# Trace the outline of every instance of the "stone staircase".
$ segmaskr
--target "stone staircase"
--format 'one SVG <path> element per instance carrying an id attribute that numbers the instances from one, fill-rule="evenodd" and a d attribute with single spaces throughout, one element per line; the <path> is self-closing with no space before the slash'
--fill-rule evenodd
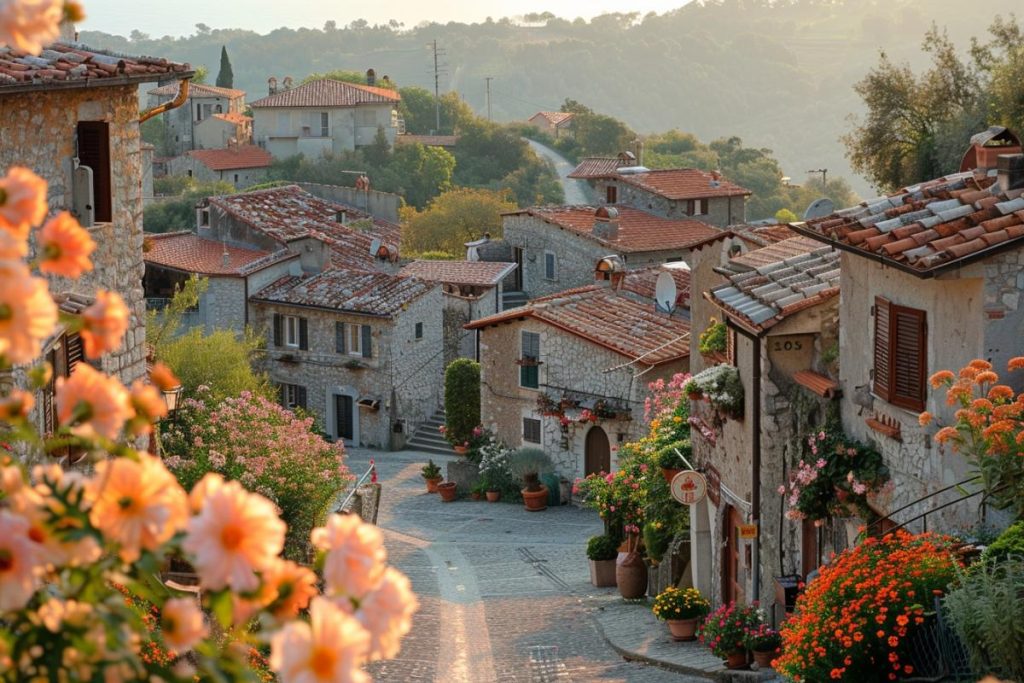
<path id="1" fill-rule="evenodd" d="M 445 414 L 442 408 L 427 420 L 420 424 L 413 436 L 406 443 L 406 449 L 432 454 L 452 455 L 453 451 L 448 443 L 439 431 L 439 427 L 445 424 Z"/>
<path id="2" fill-rule="evenodd" d="M 529 300 L 525 292 L 521 291 L 503 291 L 502 296 L 502 311 L 518 307 L 526 304 Z"/>

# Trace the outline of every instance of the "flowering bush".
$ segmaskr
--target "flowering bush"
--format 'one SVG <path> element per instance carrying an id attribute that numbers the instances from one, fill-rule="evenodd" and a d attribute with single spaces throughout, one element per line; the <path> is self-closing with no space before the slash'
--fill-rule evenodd
<path id="1" fill-rule="evenodd" d="M 946 369 L 933 374 L 930 379 L 932 389 L 946 386 L 946 405 L 957 407 L 954 424 L 941 427 L 933 438 L 939 444 L 949 446 L 969 460 L 976 469 L 978 480 L 985 490 L 989 501 L 998 508 L 1011 510 L 1018 519 L 1024 518 L 1024 452 L 1024 394 L 1017 396 L 1012 388 L 999 382 L 999 377 L 987 361 L 975 359 L 956 374 Z M 1008 371 L 1024 370 L 1024 356 L 1009 360 Z M 931 413 L 923 412 L 918 419 L 923 427 L 934 421 Z"/>
<path id="2" fill-rule="evenodd" d="M 813 682 L 836 680 L 856 682 L 893 680 L 914 673 L 913 665 L 908 662 L 908 634 L 923 622 L 934 595 L 943 593 L 956 576 L 958 561 L 946 538 L 931 534 L 913 535 L 899 531 L 879 539 L 868 537 L 861 545 L 845 551 L 823 569 L 797 600 L 795 614 L 782 626 L 783 654 L 775 662 L 775 669 L 790 681 Z"/>
<path id="3" fill-rule="evenodd" d="M 864 444 L 847 438 L 838 424 L 832 424 L 806 437 L 804 458 L 799 461 L 788 486 L 782 484 L 777 491 L 785 496 L 789 509 L 786 513 L 787 517 L 794 520 L 808 519 L 819 521 L 832 516 L 847 516 L 850 507 L 857 508 L 862 516 L 869 517 L 873 514 L 867 504 L 867 494 L 878 489 L 889 480 L 888 471 L 879 452 Z"/>
<path id="4" fill-rule="evenodd" d="M 654 615 L 661 620 L 683 620 L 701 618 L 708 614 L 710 607 L 710 602 L 695 588 L 691 587 L 680 589 L 673 586 L 669 586 L 655 598 L 652 608 Z"/>
<path id="5" fill-rule="evenodd" d="M 639 533 L 644 517 L 644 506 L 646 499 L 644 486 L 649 468 L 648 464 L 632 459 L 625 459 L 620 464 L 621 468 L 616 473 L 596 473 L 575 481 L 573 488 L 574 495 L 579 495 L 584 506 L 596 510 L 613 535 L 624 531 L 628 533 Z"/>
<path id="6" fill-rule="evenodd" d="M 756 605 L 738 606 L 734 601 L 723 605 L 709 615 L 698 629 L 698 639 L 712 650 L 714 655 L 725 659 L 730 653 L 746 651 L 745 643 L 748 631 L 763 622 L 763 616 Z"/>
<path id="7" fill-rule="evenodd" d="M 213 403 L 206 387 L 199 386 L 195 398 L 184 399 L 178 425 L 171 428 L 164 437 L 166 464 L 185 488 L 190 489 L 208 472 L 215 472 L 267 497 L 278 506 L 282 519 L 289 525 L 284 554 L 292 559 L 301 560 L 308 558 L 310 531 L 326 517 L 329 506 L 352 478 L 345 465 L 343 444 L 330 444 L 312 431 L 313 418 L 300 418 L 290 411 L 262 397 L 243 392 L 240 396 Z"/>
<path id="8" fill-rule="evenodd" d="M 745 646 L 752 651 L 763 652 L 775 652 L 780 646 L 782 642 L 780 633 L 765 623 L 761 623 L 747 629 L 745 634 L 744 641 Z"/>
<path id="9" fill-rule="evenodd" d="M 481 478 L 487 490 L 501 492 L 503 498 L 514 500 L 520 495 L 521 488 L 514 479 L 511 467 L 511 455 L 512 451 L 501 442 L 492 434 L 489 441 L 481 447 L 480 452 L 479 470 Z"/>
<path id="10" fill-rule="evenodd" d="M 725 352 L 727 347 L 727 329 L 725 324 L 712 317 L 707 328 L 699 335 L 699 350 L 701 354 L 708 354 L 716 352 Z"/>
<path id="11" fill-rule="evenodd" d="M 715 407 L 733 417 L 742 417 L 744 409 L 744 390 L 740 377 L 738 369 L 732 365 L 720 364 L 706 369 L 691 378 L 686 384 L 684 388 L 687 393 L 700 393 Z"/>

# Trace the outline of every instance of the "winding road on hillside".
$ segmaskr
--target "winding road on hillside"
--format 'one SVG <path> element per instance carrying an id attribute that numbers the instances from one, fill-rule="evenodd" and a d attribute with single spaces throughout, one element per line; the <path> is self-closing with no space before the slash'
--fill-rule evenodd
<path id="1" fill-rule="evenodd" d="M 585 205 L 594 203 L 592 190 L 585 181 L 566 177 L 576 166 L 556 151 L 534 140 L 525 138 L 533 151 L 543 158 L 551 161 L 554 165 L 564 190 L 565 198 L 565 204 L 572 205 Z"/>

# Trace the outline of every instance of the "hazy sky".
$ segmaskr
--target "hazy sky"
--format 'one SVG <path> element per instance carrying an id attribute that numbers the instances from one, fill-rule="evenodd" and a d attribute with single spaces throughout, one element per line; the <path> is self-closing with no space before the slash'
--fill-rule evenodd
<path id="1" fill-rule="evenodd" d="M 603 13 L 619 11 L 664 12 L 685 4 L 689 0 L 635 0 L 626 4 L 619 0 L 459 0 L 387 0 L 375 2 L 357 2 L 350 0 L 179 0 L 172 2 L 159 2 L 155 0 L 86 0 L 84 4 L 88 18 L 79 28 L 124 35 L 135 29 L 155 36 L 192 34 L 196 23 L 203 23 L 213 28 L 247 28 L 263 33 L 282 26 L 321 28 L 326 20 L 335 20 L 340 27 L 361 17 L 373 24 L 395 19 L 411 27 L 425 20 L 479 22 L 490 16 L 494 18 L 520 16 L 525 13 L 551 10 L 558 16 L 572 19 L 578 17 L 589 18 Z"/>

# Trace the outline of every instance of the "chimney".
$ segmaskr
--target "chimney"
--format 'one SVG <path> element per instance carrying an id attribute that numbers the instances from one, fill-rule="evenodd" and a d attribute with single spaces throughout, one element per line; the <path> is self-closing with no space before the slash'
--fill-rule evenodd
<path id="1" fill-rule="evenodd" d="M 293 80 L 291 76 L 285 76 L 283 80 L 283 86 L 284 90 L 288 90 L 292 88 Z"/>
<path id="2" fill-rule="evenodd" d="M 605 206 L 598 209 L 595 213 L 595 220 L 592 231 L 594 236 L 606 240 L 613 240 L 617 239 L 619 230 L 619 213 L 617 209 L 613 207 Z"/>
<path id="3" fill-rule="evenodd" d="M 372 67 L 366 71 L 366 84 L 369 86 L 376 86 L 376 78 L 375 71 Z"/>
<path id="4" fill-rule="evenodd" d="M 277 81 L 276 77 L 272 76 L 268 79 L 268 94 L 273 95 L 277 93 Z"/>
<path id="5" fill-rule="evenodd" d="M 230 264 L 230 255 L 227 249 L 226 244 L 226 240 L 223 245 L 222 259 L 221 259 L 223 268 L 227 268 Z"/>
<path id="6" fill-rule="evenodd" d="M 392 87 L 392 83 L 388 75 L 384 75 L 382 79 L 382 86 L 386 88 L 391 89 Z"/>
<path id="7" fill-rule="evenodd" d="M 1014 190 L 1024 188 L 1024 154 L 1019 153 L 1017 154 L 1009 154 L 999 155 L 997 161 L 997 170 L 998 184 L 1001 191 L 1005 193 Z"/>
<path id="8" fill-rule="evenodd" d="M 347 211 L 343 209 L 341 209 L 336 212 L 336 222 L 337 222 L 343 225 L 347 225 L 348 220 Z"/>

